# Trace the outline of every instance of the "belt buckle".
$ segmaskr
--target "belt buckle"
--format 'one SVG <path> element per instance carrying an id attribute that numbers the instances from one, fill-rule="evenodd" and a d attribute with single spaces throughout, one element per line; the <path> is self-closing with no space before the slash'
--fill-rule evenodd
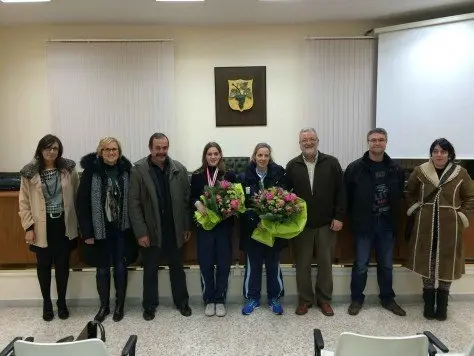
<path id="1" fill-rule="evenodd" d="M 62 212 L 60 213 L 49 213 L 50 218 L 53 219 L 57 219 L 61 217 L 62 216 Z"/>

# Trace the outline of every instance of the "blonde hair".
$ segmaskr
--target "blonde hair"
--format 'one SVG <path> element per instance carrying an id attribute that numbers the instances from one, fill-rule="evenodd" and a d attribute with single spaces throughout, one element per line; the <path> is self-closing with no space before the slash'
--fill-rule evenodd
<path id="1" fill-rule="evenodd" d="M 272 149 L 270 145 L 266 143 L 258 143 L 254 149 L 254 150 L 250 159 L 251 162 L 256 162 L 256 155 L 259 149 L 263 148 L 267 148 L 269 151 L 269 163 L 272 163 L 273 161 L 272 153 Z"/>
<path id="2" fill-rule="evenodd" d="M 112 137 L 103 137 L 99 142 L 96 150 L 97 156 L 102 157 L 102 152 L 106 145 L 110 144 L 111 143 L 116 143 L 117 146 L 119 151 L 119 157 L 123 156 L 122 155 L 122 150 L 120 142 L 116 138 Z"/>

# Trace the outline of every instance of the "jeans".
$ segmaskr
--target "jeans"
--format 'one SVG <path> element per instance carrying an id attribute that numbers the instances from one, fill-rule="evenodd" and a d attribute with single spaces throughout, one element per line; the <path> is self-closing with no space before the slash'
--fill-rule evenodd
<path id="1" fill-rule="evenodd" d="M 395 239 L 394 232 L 384 223 L 383 219 L 376 219 L 373 231 L 366 233 L 355 233 L 356 257 L 352 270 L 351 289 L 351 301 L 363 304 L 365 297 L 363 293 L 367 280 L 368 265 L 370 261 L 372 248 L 375 247 L 377 266 L 377 278 L 380 291 L 379 297 L 383 304 L 387 304 L 394 300 L 395 294 L 392 288 L 393 276 L 393 250 Z"/>

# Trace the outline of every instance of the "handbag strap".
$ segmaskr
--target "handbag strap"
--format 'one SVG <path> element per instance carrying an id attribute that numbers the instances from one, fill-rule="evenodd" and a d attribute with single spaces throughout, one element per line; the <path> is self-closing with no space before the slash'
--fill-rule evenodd
<path id="1" fill-rule="evenodd" d="M 101 322 L 99 322 L 95 320 L 94 320 L 91 322 L 93 326 L 97 327 L 100 331 L 100 341 L 101 339 L 104 343 L 106 341 L 105 330 Z"/>
<path id="2" fill-rule="evenodd" d="M 454 171 L 456 167 L 455 163 L 454 165 L 453 163 L 449 170 L 444 173 L 441 178 L 438 187 L 424 197 L 422 203 L 423 203 L 430 200 L 435 196 L 437 195 L 441 188 L 441 185 L 445 183 L 445 182 L 448 178 Z"/>

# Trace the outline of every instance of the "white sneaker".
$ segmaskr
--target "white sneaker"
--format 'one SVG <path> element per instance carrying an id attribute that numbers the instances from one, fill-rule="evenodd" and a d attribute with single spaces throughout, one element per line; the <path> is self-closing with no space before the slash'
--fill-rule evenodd
<path id="1" fill-rule="evenodd" d="M 209 316 L 214 316 L 216 312 L 216 305 L 213 303 L 208 303 L 206 306 L 205 311 L 205 315 L 211 317 Z"/>
<path id="2" fill-rule="evenodd" d="M 216 315 L 219 317 L 224 317 L 226 314 L 226 308 L 224 304 L 220 303 L 218 304 L 216 304 Z"/>

